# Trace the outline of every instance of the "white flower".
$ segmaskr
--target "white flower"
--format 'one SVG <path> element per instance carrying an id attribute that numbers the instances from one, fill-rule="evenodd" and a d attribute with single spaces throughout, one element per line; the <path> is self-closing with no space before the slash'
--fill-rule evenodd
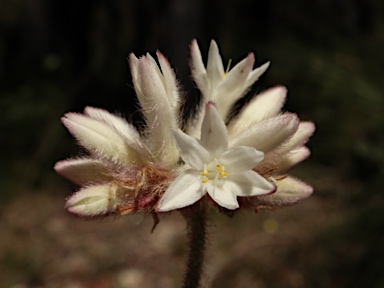
<path id="1" fill-rule="evenodd" d="M 233 210 L 239 207 L 237 196 L 251 196 L 264 195 L 275 191 L 275 186 L 257 173 L 251 170 L 263 159 L 264 153 L 250 147 L 240 146 L 228 149 L 228 140 L 227 129 L 216 108 L 213 103 L 209 102 L 206 107 L 206 111 L 201 130 L 201 141 L 186 134 L 179 129 L 173 131 L 174 138 L 180 154 L 182 158 L 191 168 L 187 170 L 175 179 L 165 193 L 159 203 L 157 211 L 163 212 L 176 209 L 191 205 L 200 199 L 207 193 L 216 203 L 225 208 Z"/>
<path id="2" fill-rule="evenodd" d="M 219 112 L 224 121 L 228 120 L 230 110 L 237 100 L 244 96 L 249 89 L 269 67 L 269 62 L 253 70 L 255 58 L 253 53 L 249 53 L 248 56 L 228 71 L 224 71 L 224 66 L 216 42 L 212 39 L 208 54 L 207 64 L 205 69 L 200 50 L 196 40 L 193 40 L 191 46 L 191 71 L 193 79 L 201 92 L 205 103 L 212 101 L 216 103 Z M 191 133 L 198 134 L 202 119 L 202 112 L 196 126 L 191 128 L 196 128 L 197 130 Z"/>

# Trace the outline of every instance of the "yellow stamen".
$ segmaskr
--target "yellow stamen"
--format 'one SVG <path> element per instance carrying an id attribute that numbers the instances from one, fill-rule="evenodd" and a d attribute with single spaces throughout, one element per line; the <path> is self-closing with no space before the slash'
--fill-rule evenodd
<path id="1" fill-rule="evenodd" d="M 225 78 L 229 72 L 232 60 L 233 59 L 229 59 L 228 62 L 226 70 L 223 74 L 223 78 Z"/>
<path id="2" fill-rule="evenodd" d="M 207 183 L 209 180 L 206 176 L 202 181 L 202 183 Z"/>

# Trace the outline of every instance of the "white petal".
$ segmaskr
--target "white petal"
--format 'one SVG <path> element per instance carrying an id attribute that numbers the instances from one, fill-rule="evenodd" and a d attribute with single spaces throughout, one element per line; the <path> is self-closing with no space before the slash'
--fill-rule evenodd
<path id="1" fill-rule="evenodd" d="M 254 171 L 249 171 L 239 174 L 230 175 L 226 180 L 231 183 L 231 188 L 233 193 L 238 196 L 255 196 L 267 194 L 273 192 L 276 188 L 274 185 Z"/>
<path id="2" fill-rule="evenodd" d="M 296 132 L 299 124 L 299 120 L 296 114 L 286 113 L 257 123 L 246 129 L 241 133 L 237 136 L 230 140 L 229 147 L 238 146 L 248 146 L 253 147 L 260 151 L 266 153 L 274 149 L 279 146 Z"/>
<path id="3" fill-rule="evenodd" d="M 291 177 L 286 177 L 280 180 L 277 180 L 277 188 L 276 192 L 270 195 L 257 197 L 261 204 L 273 207 L 278 207 L 292 205 L 310 196 L 313 192 L 313 188 L 305 183 L 295 178 Z"/>
<path id="4" fill-rule="evenodd" d="M 180 99 L 178 89 L 176 78 L 175 74 L 170 64 L 163 54 L 158 51 L 156 52 L 164 79 L 164 84 L 169 101 L 172 108 L 175 109 L 173 112 L 176 116 L 178 112 Z"/>
<path id="5" fill-rule="evenodd" d="M 236 195 L 232 192 L 230 188 L 232 186 L 226 181 L 225 181 L 220 185 L 216 185 L 209 183 L 212 181 L 210 181 L 205 185 L 204 185 L 207 191 L 210 196 L 216 203 L 225 208 L 232 210 L 239 208 L 239 204 L 238 204 Z"/>
<path id="6" fill-rule="evenodd" d="M 252 85 L 258 80 L 261 75 L 265 73 L 265 71 L 269 68 L 270 64 L 270 62 L 268 62 L 253 70 L 249 75 L 245 85 L 246 87 L 250 87 Z"/>
<path id="7" fill-rule="evenodd" d="M 228 149 L 228 138 L 227 129 L 224 122 L 221 118 L 216 108 L 213 103 L 209 102 L 206 106 L 206 113 L 202 124 L 201 133 L 201 142 L 206 149 L 215 157 L 219 157 L 222 153 Z"/>
<path id="8" fill-rule="evenodd" d="M 179 129 L 173 129 L 173 136 L 177 147 L 181 157 L 187 164 L 194 168 L 198 170 L 202 170 L 204 166 L 210 159 L 210 154 L 202 145 L 199 140 L 186 134 Z"/>
<path id="9" fill-rule="evenodd" d="M 124 138 L 111 126 L 104 122 L 90 118 L 90 117 L 75 113 L 67 113 L 62 119 L 63 123 L 71 133 L 71 134 L 75 136 L 82 146 L 86 148 L 91 152 L 121 163 L 142 163 L 142 159 L 136 151 L 127 145 Z"/>
<path id="10" fill-rule="evenodd" d="M 277 115 L 281 109 L 284 103 L 286 97 L 287 89 L 282 86 L 278 86 L 267 90 L 259 94 L 255 97 L 242 109 L 237 117 L 228 125 L 228 129 L 231 135 L 237 135 L 247 127 L 257 122 L 273 117 Z"/>
<path id="11" fill-rule="evenodd" d="M 81 158 L 77 159 L 72 159 L 60 161 L 56 163 L 54 167 L 55 171 L 69 180 L 79 185 L 83 185 L 88 183 L 97 183 L 109 181 L 113 181 L 113 177 L 109 173 L 108 168 L 99 160 L 87 158 Z"/>
<path id="12" fill-rule="evenodd" d="M 207 70 L 207 75 L 209 79 L 212 88 L 218 85 L 223 78 L 224 76 L 224 70 L 222 61 L 217 44 L 213 39 L 210 44 L 209 53 L 208 51 Z M 207 100 L 213 100 L 207 95 L 203 95 L 205 96 Z"/>
<path id="13" fill-rule="evenodd" d="M 159 74 L 157 66 L 145 57 L 141 57 L 139 60 L 138 75 L 138 83 L 142 86 L 140 87 L 142 94 L 137 95 L 141 106 L 143 114 L 146 120 L 147 128 L 147 135 L 149 139 L 148 144 L 150 149 L 159 161 L 167 163 L 167 165 L 174 165 L 179 156 L 172 140 L 170 128 L 178 127 L 175 114 L 170 104 L 163 82 L 163 80 Z"/>
<path id="14" fill-rule="evenodd" d="M 92 217 L 106 214 L 106 213 L 114 211 L 116 203 L 116 197 L 114 193 L 111 189 L 111 184 L 107 184 L 103 185 L 92 186 L 82 189 L 70 196 L 67 200 L 66 205 L 66 209 L 70 212 L 80 216 L 87 217 Z"/>
<path id="15" fill-rule="evenodd" d="M 264 153 L 255 149 L 255 148 L 243 146 L 238 146 L 230 149 L 223 153 L 221 157 L 219 158 L 219 162 L 224 165 L 225 171 L 231 174 L 235 174 L 250 170 L 254 168 L 259 162 L 263 160 L 264 156 Z"/>
<path id="16" fill-rule="evenodd" d="M 230 70 L 219 86 L 214 99 L 217 102 L 219 111 L 221 116 L 226 120 L 229 112 L 233 105 L 245 94 L 249 87 L 244 85 L 248 76 L 252 69 L 254 62 L 254 57 L 253 53 L 249 53 L 247 57 L 237 64 L 234 68 Z"/>
<path id="17" fill-rule="evenodd" d="M 191 53 L 191 72 L 193 79 L 195 82 L 197 86 L 203 95 L 207 94 L 209 89 L 208 78 L 207 80 L 206 70 L 203 62 L 201 53 L 197 42 L 196 39 L 193 39 L 190 47 Z"/>
<path id="18" fill-rule="evenodd" d="M 308 140 L 310 136 L 314 133 L 315 129 L 315 125 L 311 122 L 300 122 L 297 130 L 295 134 L 289 139 L 287 143 L 284 143 L 284 144 L 279 151 L 286 153 L 294 149 L 304 145 Z"/>
<path id="19" fill-rule="evenodd" d="M 163 212 L 177 209 L 185 207 L 191 205 L 200 199 L 204 196 L 205 192 L 202 188 L 201 176 L 198 171 L 191 169 L 186 171 L 175 179 L 172 183 L 168 188 L 162 198 L 160 199 L 157 210 L 159 212 Z"/>
<path id="20" fill-rule="evenodd" d="M 279 171 L 285 171 L 289 169 L 309 157 L 310 153 L 310 151 L 307 147 L 303 146 L 294 150 L 293 150 L 289 153 L 283 157 L 280 158 L 277 164 L 279 168 Z"/>
<path id="21" fill-rule="evenodd" d="M 106 110 L 87 106 L 84 110 L 84 114 L 89 116 L 94 119 L 102 121 L 115 128 L 117 132 L 124 136 L 125 140 L 129 146 L 136 150 L 143 158 L 148 157 L 149 153 L 146 146 L 141 138 L 139 133 L 135 127 L 131 124 L 130 124 L 124 119 L 108 112 Z"/>

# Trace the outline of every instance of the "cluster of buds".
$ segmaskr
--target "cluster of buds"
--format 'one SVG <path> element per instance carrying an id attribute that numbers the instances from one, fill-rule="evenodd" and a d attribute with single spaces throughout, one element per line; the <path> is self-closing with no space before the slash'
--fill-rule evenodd
<path id="1" fill-rule="evenodd" d="M 276 208 L 294 204 L 312 194 L 312 187 L 286 174 L 287 170 L 307 158 L 311 151 L 304 145 L 315 130 L 314 123 L 300 121 L 296 114 L 281 112 L 287 93 L 286 89 L 280 86 L 269 89 L 255 96 L 235 115 L 231 115 L 235 103 L 244 96 L 268 67 L 269 62 L 253 70 L 255 60 L 252 52 L 229 71 L 225 71 L 217 44 L 212 40 L 209 50 L 206 67 L 196 40 L 192 40 L 191 48 L 191 71 L 193 79 L 202 94 L 201 102 L 194 115 L 185 125 L 181 125 L 182 119 L 181 111 L 182 99 L 174 72 L 166 58 L 157 51 L 157 61 L 149 54 L 139 58 L 131 53 L 129 60 L 133 83 L 146 126 L 140 132 L 123 118 L 98 108 L 86 107 L 83 114 L 75 113 L 66 113 L 61 120 L 70 132 L 87 151 L 88 156 L 60 161 L 54 166 L 57 172 L 78 185 L 80 189 L 69 197 L 66 202 L 67 210 L 81 217 L 90 217 L 147 212 L 154 214 L 181 209 L 200 201 L 207 201 L 227 212 L 242 208 Z"/>

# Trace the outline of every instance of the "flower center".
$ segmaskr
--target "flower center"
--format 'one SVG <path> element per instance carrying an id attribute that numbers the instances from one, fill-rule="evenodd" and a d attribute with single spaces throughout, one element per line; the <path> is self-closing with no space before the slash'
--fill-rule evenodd
<path id="1" fill-rule="evenodd" d="M 210 180 L 221 180 L 229 176 L 229 174 L 225 171 L 225 167 L 219 163 L 217 159 L 214 160 L 216 161 L 212 161 L 207 164 L 204 164 L 204 169 L 201 173 L 202 179 L 202 183 L 206 183 Z"/>

